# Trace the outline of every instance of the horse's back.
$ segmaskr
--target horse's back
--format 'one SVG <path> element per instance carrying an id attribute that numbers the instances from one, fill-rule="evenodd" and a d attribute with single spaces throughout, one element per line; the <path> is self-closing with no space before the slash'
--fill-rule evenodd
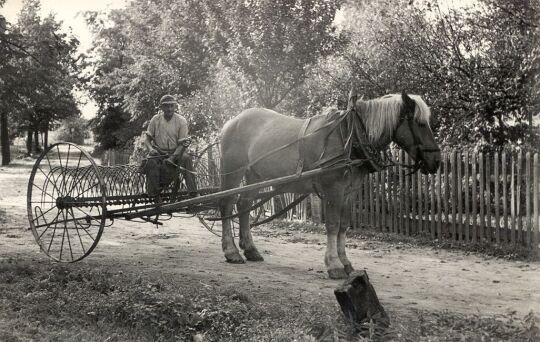
<path id="1" fill-rule="evenodd" d="M 225 168 L 235 169 L 241 164 L 246 165 L 254 161 L 263 156 L 268 155 L 260 163 L 265 164 L 265 161 L 271 161 L 283 153 L 272 153 L 272 151 L 296 141 L 304 120 L 280 114 L 272 110 L 261 108 L 251 108 L 243 111 L 224 125 L 221 136 L 222 160 Z"/>

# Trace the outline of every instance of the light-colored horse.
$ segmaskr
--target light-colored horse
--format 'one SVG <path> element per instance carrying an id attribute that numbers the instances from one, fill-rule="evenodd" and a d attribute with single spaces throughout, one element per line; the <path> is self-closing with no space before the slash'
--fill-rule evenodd
<path id="1" fill-rule="evenodd" d="M 259 108 L 247 109 L 226 123 L 222 130 L 221 153 L 222 190 L 238 187 L 244 176 L 247 184 L 293 174 L 300 170 L 307 171 L 318 167 L 366 157 L 360 147 L 362 143 L 361 134 L 377 149 L 382 149 L 393 141 L 406 151 L 416 162 L 423 173 L 435 173 L 440 163 L 440 153 L 429 126 L 430 110 L 422 99 L 417 95 L 395 94 L 367 101 L 355 100 L 350 103 L 350 110 L 342 112 L 336 110 L 304 120 L 279 114 L 271 110 Z M 327 246 L 324 260 L 331 279 L 345 278 L 353 269 L 345 250 L 346 231 L 351 224 L 351 188 L 369 172 L 367 164 L 353 167 L 345 167 L 308 180 L 278 187 L 278 191 L 304 194 L 314 192 L 321 195 L 326 211 Z M 239 217 L 240 224 L 239 245 L 248 261 L 264 261 L 253 241 L 249 223 L 249 213 L 244 213 Z M 245 263 L 236 246 L 231 229 L 230 218 L 222 221 L 222 247 L 227 261 L 233 263 Z M 231 196 L 221 202 L 221 216 L 226 217 L 231 215 L 236 198 Z M 238 199 L 237 206 L 239 213 L 250 207 L 254 194 L 247 194 Z M 363 125 L 366 132 L 354 132 L 354 128 Z"/>

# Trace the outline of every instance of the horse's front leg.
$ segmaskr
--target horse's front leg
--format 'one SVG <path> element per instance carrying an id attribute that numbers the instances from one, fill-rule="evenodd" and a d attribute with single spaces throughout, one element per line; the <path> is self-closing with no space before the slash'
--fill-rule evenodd
<path id="1" fill-rule="evenodd" d="M 240 248 L 244 250 L 244 254 L 248 261 L 264 261 L 264 258 L 260 254 L 254 244 L 250 228 L 250 224 L 249 219 L 250 213 L 249 211 L 242 213 L 243 212 L 249 209 L 252 203 L 250 199 L 241 197 L 237 204 L 238 212 L 243 214 L 240 214 L 239 219 L 239 235 L 239 244 Z"/>
<path id="2" fill-rule="evenodd" d="M 351 196 L 347 195 L 346 194 L 343 206 L 341 212 L 341 218 L 339 230 L 337 238 L 337 252 L 340 260 L 344 266 L 344 269 L 347 274 L 351 274 L 354 269 L 346 254 L 346 234 L 347 230 L 351 227 Z"/>
<path id="3" fill-rule="evenodd" d="M 325 262 L 330 279 L 342 279 L 347 278 L 347 274 L 345 271 L 344 266 L 338 255 L 338 236 L 340 229 L 341 213 L 343 205 L 343 192 L 336 189 L 332 189 L 333 191 L 326 192 L 324 196 L 326 209 L 326 220 L 327 242 L 325 257 Z"/>

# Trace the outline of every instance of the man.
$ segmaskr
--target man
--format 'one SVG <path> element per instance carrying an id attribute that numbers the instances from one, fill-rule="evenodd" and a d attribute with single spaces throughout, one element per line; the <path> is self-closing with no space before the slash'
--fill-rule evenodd
<path id="1" fill-rule="evenodd" d="M 178 171 L 176 167 L 180 166 L 182 172 L 189 192 L 192 197 L 197 196 L 197 186 L 195 180 L 191 158 L 185 152 L 190 143 L 188 136 L 188 124 L 186 119 L 182 116 L 176 113 L 177 103 L 172 95 L 163 95 L 159 102 L 159 106 L 160 112 L 152 117 L 148 126 L 146 133 L 146 139 L 145 143 L 149 151 L 144 169 L 147 176 L 147 191 L 149 196 L 154 196 L 159 195 L 160 191 L 169 184 Z"/>

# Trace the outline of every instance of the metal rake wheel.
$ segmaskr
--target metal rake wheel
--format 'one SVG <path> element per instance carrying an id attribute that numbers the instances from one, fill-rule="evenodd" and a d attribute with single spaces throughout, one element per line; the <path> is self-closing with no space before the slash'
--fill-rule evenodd
<path id="1" fill-rule="evenodd" d="M 33 167 L 28 185 L 27 200 L 27 209 L 30 226 L 35 239 L 42 251 L 52 259 L 59 262 L 73 262 L 78 261 L 89 255 L 95 248 L 103 232 L 106 219 L 106 189 L 99 168 L 88 153 L 76 145 L 69 143 L 57 143 L 49 147 L 37 160 Z"/>

